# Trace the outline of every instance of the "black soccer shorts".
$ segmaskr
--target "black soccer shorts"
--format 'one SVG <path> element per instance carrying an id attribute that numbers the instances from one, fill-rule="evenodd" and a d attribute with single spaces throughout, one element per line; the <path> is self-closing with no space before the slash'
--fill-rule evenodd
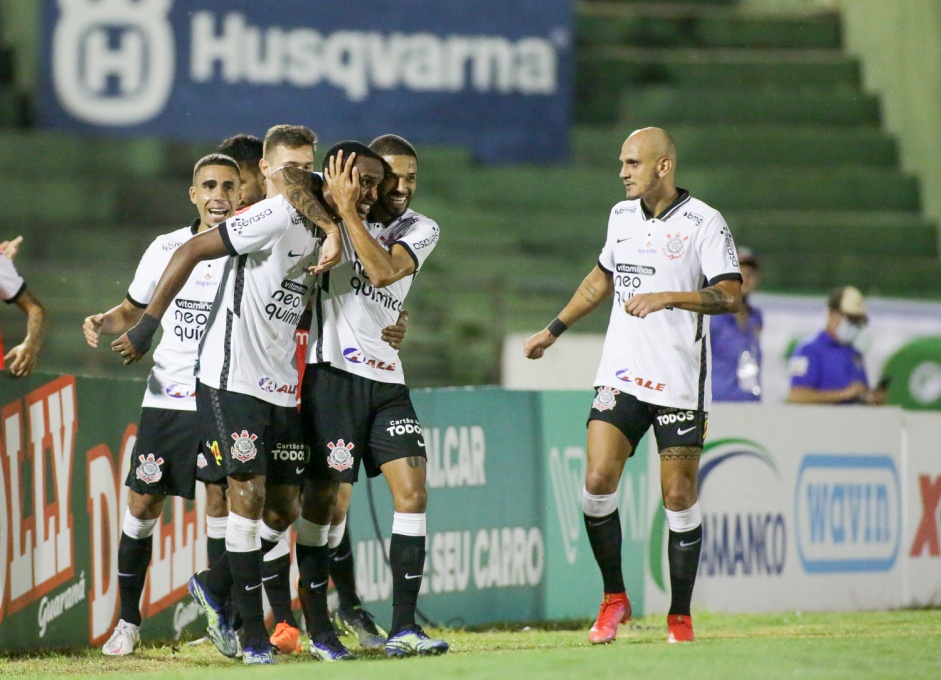
<path id="1" fill-rule="evenodd" d="M 361 463 L 369 477 L 378 476 L 384 463 L 403 458 L 416 457 L 426 458 L 423 434 L 406 386 L 372 380 L 323 364 L 307 365 L 302 386 L 301 407 L 305 441 L 311 452 L 309 479 L 356 483 Z"/>
<path id="2" fill-rule="evenodd" d="M 194 499 L 199 442 L 199 435 L 196 412 L 192 411 L 144 407 L 141 413 L 136 440 L 125 485 L 139 494 L 154 495 L 170 495 L 190 499 Z"/>
<path id="3" fill-rule="evenodd" d="M 230 476 L 234 474 L 265 475 L 267 483 L 303 486 L 309 455 L 303 442 L 299 414 L 296 407 L 279 406 L 245 394 L 217 389 L 198 383 L 196 394 L 202 450 L 207 460 L 218 466 L 220 476 Z"/>
<path id="4" fill-rule="evenodd" d="M 610 423 L 620 430 L 631 444 L 633 454 L 640 440 L 652 424 L 659 451 L 669 448 L 681 446 L 699 448 L 703 447 L 708 418 L 708 413 L 700 410 L 666 407 L 641 401 L 632 395 L 607 386 L 596 387 L 596 395 L 587 421 L 598 420 Z"/>

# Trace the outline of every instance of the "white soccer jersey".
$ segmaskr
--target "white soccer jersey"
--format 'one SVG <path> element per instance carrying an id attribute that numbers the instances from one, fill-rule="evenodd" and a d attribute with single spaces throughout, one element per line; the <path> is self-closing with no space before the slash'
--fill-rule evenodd
<path id="1" fill-rule="evenodd" d="M 380 382 L 404 384 L 404 375 L 398 351 L 381 339 L 382 328 L 395 323 L 414 278 L 438 241 L 439 228 L 435 221 L 410 209 L 387 226 L 380 223 L 367 223 L 367 230 L 378 242 L 389 250 L 397 243 L 404 246 L 415 262 L 415 272 L 383 288 L 374 287 L 367 276 L 345 229 L 341 230 L 343 237 L 343 261 L 325 274 L 315 302 L 311 331 L 318 338 L 308 345 L 307 363 L 328 363 L 337 368 Z"/>
<path id="2" fill-rule="evenodd" d="M 659 310 L 642 319 L 629 316 L 623 305 L 635 294 L 671 291 L 694 291 L 727 279 L 741 279 L 733 238 L 725 221 L 718 211 L 680 189 L 679 198 L 657 219 L 647 214 L 639 199 L 619 202 L 610 212 L 606 242 L 599 259 L 599 265 L 613 276 L 614 298 L 601 361 L 595 381 L 595 386 L 607 386 L 633 395 L 641 401 L 675 408 L 708 410 L 711 403 L 711 381 L 707 379 L 711 363 L 707 315 L 676 309 Z"/>
<path id="3" fill-rule="evenodd" d="M 196 411 L 194 372 L 199 344 L 221 279 L 225 259 L 200 262 L 161 319 L 162 337 L 153 353 L 154 365 L 149 375 L 142 406 L 178 410 Z M 199 223 L 198 219 L 193 225 L 157 237 L 147 249 L 141 259 L 127 294 L 128 301 L 142 309 L 149 304 L 160 278 L 176 250 L 196 234 Z"/>
<path id="4" fill-rule="evenodd" d="M 0 252 L 0 296 L 5 302 L 10 303 L 14 302 L 22 293 L 26 286 L 24 281 L 17 271 L 12 261 L 5 255 Z"/>
<path id="5" fill-rule="evenodd" d="M 279 406 L 296 406 L 297 372 L 295 360 L 295 329 L 315 286 L 316 278 L 309 274 L 308 268 L 317 264 L 322 240 L 313 233 L 307 222 L 285 198 L 281 195 L 258 202 L 218 227 L 231 256 L 226 260 L 223 280 L 201 344 L 196 374 L 200 382 L 215 388 L 250 395 Z"/>

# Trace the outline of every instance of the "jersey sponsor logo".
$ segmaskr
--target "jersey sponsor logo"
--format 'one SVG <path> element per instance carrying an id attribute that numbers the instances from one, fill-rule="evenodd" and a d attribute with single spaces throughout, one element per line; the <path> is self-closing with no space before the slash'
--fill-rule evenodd
<path id="1" fill-rule="evenodd" d="M 385 290 L 374 287 L 368 280 L 368 275 L 366 275 L 362 264 L 358 259 L 354 263 L 354 268 L 357 273 L 350 278 L 350 285 L 356 295 L 362 295 L 368 298 L 373 302 L 387 309 L 391 309 L 395 311 L 402 311 L 403 306 L 402 301 L 397 299 Z"/>
<path id="2" fill-rule="evenodd" d="M 725 239 L 726 252 L 731 263 L 735 266 L 739 266 L 737 255 L 737 253 L 731 233 L 726 227 L 720 232 L 724 235 Z"/>
<path id="3" fill-rule="evenodd" d="M 212 454 L 216 465 L 221 466 L 223 461 L 219 443 L 216 441 L 210 442 L 206 442 L 206 446 Z"/>
<path id="4" fill-rule="evenodd" d="M 155 458 L 155 454 L 149 453 L 146 457 L 142 454 L 138 456 L 139 461 L 139 465 L 136 471 L 136 477 L 146 484 L 152 484 L 158 482 L 162 477 L 162 473 L 161 465 L 165 462 L 162 457 Z"/>
<path id="5" fill-rule="evenodd" d="M 204 331 L 212 306 L 212 302 L 176 299 L 173 317 L 174 326 L 173 333 L 181 342 L 191 340 L 199 341 Z"/>
<path id="6" fill-rule="evenodd" d="M 286 290 L 301 295 L 307 294 L 309 286 L 297 282 L 289 279 L 286 279 L 281 282 L 281 287 Z M 298 257 L 299 255 L 294 255 L 289 252 L 289 256 L 294 257 Z"/>
<path id="7" fill-rule="evenodd" d="M 643 265 L 620 263 L 616 264 L 616 271 L 620 273 L 624 273 L 646 275 L 648 276 L 655 275 L 656 271 L 654 267 Z"/>
<path id="8" fill-rule="evenodd" d="M 270 207 L 248 216 L 238 216 L 230 219 L 227 224 L 229 229 L 240 235 L 243 233 L 244 228 L 273 214 L 273 211 Z"/>
<path id="9" fill-rule="evenodd" d="M 195 388 L 191 386 L 180 384 L 170 384 L 165 389 L 165 393 L 172 398 L 190 398 L 195 397 Z"/>
<path id="10" fill-rule="evenodd" d="M 663 249 L 663 254 L 667 256 L 670 260 L 675 260 L 681 258 L 685 253 L 689 236 L 682 236 L 680 231 L 673 235 L 667 234 L 667 241 Z"/>
<path id="11" fill-rule="evenodd" d="M 173 241 L 175 242 L 164 243 L 162 246 L 162 250 L 167 251 L 174 250 L 180 247 L 183 242 L 179 241 Z"/>
<path id="12" fill-rule="evenodd" d="M 626 213 L 632 214 L 636 212 L 636 205 L 627 206 L 618 208 L 614 212 L 615 215 L 620 215 Z"/>
<path id="13" fill-rule="evenodd" d="M 685 211 L 682 216 L 694 222 L 697 226 L 701 226 L 702 222 L 704 221 L 704 217 L 691 211 Z"/>
<path id="14" fill-rule="evenodd" d="M 528 34 L 514 41 L 500 35 L 436 35 L 426 32 L 413 33 L 339 30 L 325 35 L 306 26 L 291 29 L 280 26 L 251 25 L 243 12 L 198 11 L 192 14 L 189 73 L 195 83 L 215 83 L 229 87 L 241 84 L 314 88 L 323 83 L 340 89 L 351 102 L 363 102 L 375 90 L 384 91 L 401 89 L 413 92 L 462 92 L 537 95 L 549 95 L 557 93 L 562 37 L 544 38 Z M 449 67 L 429 68 L 428 55 L 435 55 L 435 63 Z"/>
<path id="15" fill-rule="evenodd" d="M 231 448 L 231 453 L 232 457 L 241 462 L 246 462 L 255 458 L 257 454 L 257 449 L 255 443 L 257 435 L 248 433 L 247 430 L 243 430 L 240 434 L 232 432 L 231 437 L 235 442 Z"/>
<path id="16" fill-rule="evenodd" d="M 674 411 L 666 413 L 660 413 L 656 418 L 659 425 L 664 426 L 678 423 L 695 422 L 696 420 L 696 413 L 693 411 Z"/>
<path id="17" fill-rule="evenodd" d="M 200 470 L 208 467 L 208 462 L 204 454 L 200 451 L 197 455 L 197 466 Z"/>
<path id="18" fill-rule="evenodd" d="M 266 376 L 259 379 L 258 384 L 261 390 L 267 393 L 273 393 L 296 394 L 296 385 L 283 385 L 278 383 L 269 377 Z"/>
<path id="19" fill-rule="evenodd" d="M 343 349 L 343 355 L 346 361 L 356 364 L 360 364 L 380 370 L 391 371 L 395 371 L 397 366 L 396 361 L 388 364 L 383 361 L 368 357 L 360 349 L 353 347 Z"/>
<path id="20" fill-rule="evenodd" d="M 633 376 L 631 368 L 624 368 L 626 369 L 621 369 L 616 372 L 616 377 L 620 380 L 624 382 L 634 383 L 640 387 L 654 391 L 661 392 L 665 389 L 666 385 L 665 383 L 654 382 L 651 380 L 639 377 Z"/>
<path id="21" fill-rule="evenodd" d="M 430 246 L 436 243 L 439 238 L 439 234 L 436 230 L 433 236 L 429 238 L 418 241 L 412 243 L 413 248 L 417 250 L 425 248 Z"/>
<path id="22" fill-rule="evenodd" d="M 307 449 L 303 444 L 297 443 L 282 443 L 280 442 L 275 444 L 272 456 L 273 460 L 300 462 L 306 463 L 308 459 Z"/>
<path id="23" fill-rule="evenodd" d="M 397 419 L 399 420 L 390 421 L 389 425 L 386 429 L 389 435 L 393 436 L 405 434 L 421 434 L 422 430 L 420 425 L 416 419 L 409 418 Z"/>
<path id="24" fill-rule="evenodd" d="M 352 441 L 347 445 L 343 439 L 339 439 L 336 443 L 331 442 L 326 445 L 330 450 L 327 459 L 327 464 L 332 468 L 339 471 L 343 471 L 351 468 L 355 462 L 351 450 L 355 447 Z"/>
<path id="25" fill-rule="evenodd" d="M 592 407 L 599 411 L 604 411 L 613 409 L 616 405 L 616 396 L 621 393 L 617 390 L 608 386 L 604 386 L 599 388 L 595 397 L 592 403 Z"/>
<path id="26" fill-rule="evenodd" d="M 288 257 L 293 258 L 301 257 L 304 254 L 303 251 L 299 253 L 294 253 L 292 249 L 291 251 L 289 248 Z"/>
<path id="27" fill-rule="evenodd" d="M 293 327 L 297 326 L 303 313 L 303 309 L 306 305 L 305 296 L 308 290 L 308 286 L 287 279 L 282 281 L 280 289 L 274 291 L 271 296 L 271 301 L 265 306 L 265 312 L 271 321 L 281 321 Z"/>
<path id="28" fill-rule="evenodd" d="M 53 33 L 51 61 L 52 79 L 62 107 L 78 119 L 96 125 L 129 126 L 150 120 L 163 110 L 172 92 L 176 59 L 173 30 L 167 16 L 173 0 L 58 0 L 60 14 Z"/>
<path id="29" fill-rule="evenodd" d="M 658 250 L 654 247 L 652 242 L 648 240 L 644 243 L 643 247 L 637 249 L 637 254 L 656 254 Z"/>

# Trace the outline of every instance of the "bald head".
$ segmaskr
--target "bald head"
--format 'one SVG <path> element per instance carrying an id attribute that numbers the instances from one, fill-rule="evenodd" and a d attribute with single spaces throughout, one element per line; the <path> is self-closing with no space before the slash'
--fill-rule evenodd
<path id="1" fill-rule="evenodd" d="M 663 199 L 669 199 L 676 195 L 674 176 L 676 161 L 676 146 L 670 135 L 663 128 L 649 127 L 634 131 L 623 143 L 620 158 L 622 165 L 620 176 L 625 185 L 628 200 L 640 198 L 651 208 Z"/>

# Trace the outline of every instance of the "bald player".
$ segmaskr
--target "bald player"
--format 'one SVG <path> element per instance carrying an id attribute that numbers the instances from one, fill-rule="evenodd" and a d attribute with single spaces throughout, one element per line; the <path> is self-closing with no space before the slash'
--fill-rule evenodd
<path id="1" fill-rule="evenodd" d="M 735 312 L 740 308 L 742 280 L 731 233 L 720 213 L 675 185 L 676 146 L 664 129 L 647 128 L 633 132 L 622 145 L 620 177 L 626 187 L 626 200 L 617 203 L 610 212 L 606 239 L 598 262 L 554 321 L 524 342 L 524 356 L 538 360 L 567 328 L 614 296 L 601 362 L 594 382 L 596 392 L 588 419 L 588 459 L 582 505 L 589 539 L 602 576 L 604 593 L 599 615 L 589 634 L 590 643 L 606 643 L 615 640 L 618 624 L 628 621 L 632 613 L 621 570 L 621 530 L 616 493 L 623 468 L 649 426 L 653 426 L 659 452 L 662 495 L 669 531 L 668 552 L 672 599 L 667 619 L 669 643 L 693 641 L 690 604 L 702 542 L 701 514 L 698 504 L 697 478 L 711 396 L 708 315 Z"/>

